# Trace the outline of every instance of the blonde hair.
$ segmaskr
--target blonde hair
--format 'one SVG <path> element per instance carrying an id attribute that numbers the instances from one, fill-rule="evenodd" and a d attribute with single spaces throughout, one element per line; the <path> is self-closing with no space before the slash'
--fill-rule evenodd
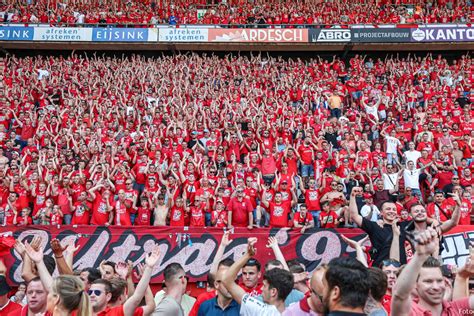
<path id="1" fill-rule="evenodd" d="M 60 303 L 63 308 L 71 312 L 77 310 L 76 316 L 88 316 L 92 315 L 92 311 L 89 296 L 84 290 L 84 285 L 81 279 L 75 276 L 69 275 L 61 275 L 54 279 L 52 286 L 52 290 L 54 294 L 58 295 L 60 299 Z"/>

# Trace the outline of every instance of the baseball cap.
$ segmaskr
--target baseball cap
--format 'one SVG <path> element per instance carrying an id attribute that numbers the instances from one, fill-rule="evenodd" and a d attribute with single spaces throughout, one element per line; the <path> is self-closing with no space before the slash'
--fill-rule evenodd
<path id="1" fill-rule="evenodd" d="M 369 193 L 364 193 L 363 196 L 364 199 L 371 199 L 372 197 L 373 196 Z"/>

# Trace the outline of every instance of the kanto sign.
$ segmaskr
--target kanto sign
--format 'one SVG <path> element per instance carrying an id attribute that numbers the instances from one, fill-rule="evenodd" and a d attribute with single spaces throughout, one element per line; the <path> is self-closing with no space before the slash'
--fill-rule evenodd
<path id="1" fill-rule="evenodd" d="M 209 42 L 248 42 L 257 43 L 259 42 L 266 43 L 270 42 L 275 43 L 289 43 L 308 42 L 308 29 L 209 29 Z"/>

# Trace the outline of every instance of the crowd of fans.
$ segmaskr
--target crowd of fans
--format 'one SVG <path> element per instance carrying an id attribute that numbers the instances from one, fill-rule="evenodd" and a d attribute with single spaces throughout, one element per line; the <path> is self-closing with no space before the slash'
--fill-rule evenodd
<path id="1" fill-rule="evenodd" d="M 473 198 L 472 156 L 474 129 L 472 117 L 473 85 L 473 64 L 469 55 L 450 62 L 439 56 L 374 59 L 357 55 L 346 62 L 335 56 L 331 59 L 296 60 L 261 56 L 213 56 L 186 54 L 148 58 L 141 56 L 115 58 L 73 55 L 66 57 L 5 57 L 0 83 L 4 92 L 0 115 L 0 222 L 4 225 L 123 225 L 247 227 L 269 227 L 325 228 L 362 226 L 350 213 L 350 195 L 355 186 L 364 189 L 356 198 L 357 212 L 374 224 L 384 218 L 383 202 L 393 201 L 399 222 L 409 222 L 414 216 L 412 211 L 420 204 L 431 220 L 441 223 L 470 224 Z M 460 196 L 461 208 L 456 213 L 454 195 Z"/>
<path id="2" fill-rule="evenodd" d="M 283 25 L 380 24 L 429 23 L 471 23 L 473 16 L 471 1 L 460 0 L 414 1 L 393 3 L 389 1 L 271 1 L 229 1 L 222 3 L 209 5 L 204 1 L 187 0 L 169 1 L 85 1 L 35 0 L 0 4 L 1 20 L 12 23 L 37 23 L 66 26 L 79 26 L 85 24 L 143 25 L 168 24 L 172 25 L 187 24 L 258 25 Z"/>
<path id="3" fill-rule="evenodd" d="M 157 243 L 145 257 L 144 262 L 134 266 L 132 262 L 120 262 L 102 261 L 98 269 L 90 267 L 80 270 L 73 270 L 74 242 L 63 246 L 58 239 L 51 240 L 52 255 L 43 255 L 44 241 L 38 236 L 29 241 L 15 241 L 14 250 L 22 260 L 22 277 L 25 282 L 19 285 L 16 292 L 12 291 L 5 278 L 8 271 L 0 259 L 0 313 L 6 316 L 29 315 L 78 315 L 82 316 L 101 315 L 207 316 L 211 315 L 244 316 L 264 315 L 268 316 L 369 315 L 373 316 L 392 315 L 465 315 L 474 312 L 474 298 L 469 281 L 474 275 L 474 252 L 472 248 L 464 265 L 458 268 L 442 265 L 439 259 L 439 229 L 428 226 L 409 235 L 406 228 L 393 223 L 387 227 L 392 228 L 390 254 L 378 265 L 369 265 L 370 256 L 365 256 L 365 243 L 367 238 L 357 241 L 341 236 L 356 252 L 356 258 L 348 257 L 335 258 L 327 264 L 321 264 L 310 274 L 298 260 L 286 261 L 274 237 L 269 237 L 267 247 L 273 250 L 275 258 L 265 263 L 264 268 L 255 257 L 257 238 L 249 238 L 245 251 L 234 260 L 223 256 L 225 249 L 231 242 L 229 230 L 224 234 L 211 266 L 207 279 L 207 290 L 195 298 L 188 294 L 188 280 L 186 272 L 179 263 L 171 263 L 162 269 L 159 264 L 164 257 Z M 403 265 L 396 259 L 403 260 L 398 242 L 408 238 L 413 245 L 412 256 L 408 263 Z M 153 294 L 150 284 L 151 277 L 159 271 L 163 276 L 162 289 Z M 369 229 L 368 233 L 373 243 L 377 237 Z M 393 207 L 392 202 L 386 202 L 387 208 Z M 353 191 L 353 198 L 358 194 L 358 188 Z M 53 278 L 52 273 L 57 270 L 59 274 Z M 415 223 L 419 225 L 422 221 L 420 217 Z"/>

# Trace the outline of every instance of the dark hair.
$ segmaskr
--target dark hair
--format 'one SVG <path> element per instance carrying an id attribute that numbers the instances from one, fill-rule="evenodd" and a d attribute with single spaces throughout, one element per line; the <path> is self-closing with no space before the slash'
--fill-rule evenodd
<path id="1" fill-rule="evenodd" d="M 183 267 L 178 263 L 169 263 L 165 268 L 163 273 L 165 282 L 169 282 L 172 281 L 173 278 L 182 271 L 184 271 Z"/>
<path id="2" fill-rule="evenodd" d="M 82 272 L 88 272 L 88 276 L 87 277 L 88 283 L 92 284 L 94 281 L 101 278 L 101 275 L 99 270 L 95 268 L 86 268 L 81 271 Z"/>
<path id="3" fill-rule="evenodd" d="M 41 278 L 38 276 L 37 276 L 33 278 L 26 283 L 27 287 L 30 283 L 35 282 L 41 282 Z"/>
<path id="4" fill-rule="evenodd" d="M 305 269 L 299 264 L 296 264 L 289 266 L 289 271 L 292 273 L 301 273 L 305 272 Z"/>
<path id="5" fill-rule="evenodd" d="M 382 210 L 386 204 L 395 204 L 395 202 L 394 202 L 390 200 L 391 201 L 386 201 L 381 204 L 380 210 Z"/>
<path id="6" fill-rule="evenodd" d="M 44 254 L 43 259 L 44 263 L 50 275 L 52 275 L 56 268 L 56 263 L 53 257 L 45 255 Z"/>
<path id="7" fill-rule="evenodd" d="M 261 269 L 261 265 L 259 261 L 256 259 L 252 258 L 248 260 L 243 267 L 243 268 L 246 267 L 253 267 L 253 266 L 257 267 L 257 271 L 260 271 Z"/>
<path id="8" fill-rule="evenodd" d="M 110 302 L 111 303 L 113 303 L 117 301 L 122 294 L 124 294 L 125 290 L 127 287 L 127 283 L 125 280 L 118 278 L 114 278 L 110 280 L 111 287 L 111 291 L 110 291 L 112 295 Z"/>
<path id="9" fill-rule="evenodd" d="M 215 275 L 211 273 L 208 273 L 207 277 L 207 281 L 208 287 L 213 288 L 215 288 L 214 281 L 215 283 Z"/>
<path id="10" fill-rule="evenodd" d="M 361 263 L 355 259 L 350 257 L 339 257 L 331 260 L 328 266 L 328 268 L 325 274 L 325 278 L 328 284 L 328 290 L 330 290 L 337 286 L 340 291 L 340 303 L 343 307 L 358 308 L 362 308 L 364 307 L 369 294 L 369 276 L 368 269 Z"/>
<path id="11" fill-rule="evenodd" d="M 229 267 L 233 265 L 235 261 L 234 260 L 230 258 L 226 258 L 226 259 L 221 260 L 218 265 L 218 269 L 223 266 L 225 267 Z"/>
<path id="12" fill-rule="evenodd" d="M 413 207 L 417 206 L 421 206 L 425 207 L 421 204 L 422 203 L 416 202 L 412 204 L 411 204 L 409 208 L 409 212 L 411 212 L 413 208 Z"/>
<path id="13" fill-rule="evenodd" d="M 422 268 L 437 268 L 443 273 L 442 265 L 440 261 L 437 259 L 431 256 L 424 261 Z M 417 282 L 418 281 L 420 274 L 418 274 L 417 278 Z"/>
<path id="14" fill-rule="evenodd" d="M 93 280 L 92 284 L 99 284 L 104 285 L 105 289 L 105 291 L 109 293 L 112 292 L 112 286 L 111 282 L 105 279 L 98 279 L 94 281 Z"/>
<path id="15" fill-rule="evenodd" d="M 292 290 L 294 285 L 294 279 L 292 273 L 283 269 L 275 268 L 265 272 L 263 279 L 267 281 L 270 289 L 275 288 L 278 292 L 278 298 L 283 301 L 285 300 Z"/>
<path id="16" fill-rule="evenodd" d="M 440 268 L 441 270 L 441 262 L 437 259 L 431 256 L 425 260 L 425 261 L 422 266 L 424 268 Z"/>
<path id="17" fill-rule="evenodd" d="M 106 265 L 107 265 L 113 268 L 114 273 L 116 273 L 115 266 L 116 264 L 114 262 L 110 261 L 107 261 L 103 264 Z"/>
<path id="18" fill-rule="evenodd" d="M 388 284 L 387 277 L 387 276 L 381 269 L 374 267 L 372 267 L 368 269 L 370 289 L 370 293 L 374 300 L 378 302 L 380 302 L 384 296 L 386 292 Z"/>
<path id="19" fill-rule="evenodd" d="M 265 266 L 265 270 L 267 270 L 270 265 L 277 266 L 283 266 L 281 262 L 282 261 L 276 260 L 278 259 L 274 259 L 272 260 L 268 260 L 270 261 L 266 262 Z"/>

